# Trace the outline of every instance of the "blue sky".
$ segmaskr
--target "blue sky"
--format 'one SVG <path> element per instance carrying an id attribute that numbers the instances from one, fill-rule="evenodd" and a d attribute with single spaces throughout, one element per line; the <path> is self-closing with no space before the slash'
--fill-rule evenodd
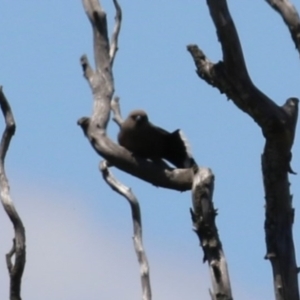
<path id="1" fill-rule="evenodd" d="M 27 231 L 28 259 L 23 284 L 23 299 L 75 299 L 140 299 L 140 287 L 138 268 L 132 243 L 132 226 L 128 204 L 104 183 L 98 171 L 99 158 L 90 146 L 76 123 L 77 119 L 91 113 L 92 99 L 89 87 L 82 75 L 79 59 L 85 52 L 93 62 L 91 29 L 80 1 L 52 1 L 52 6 L 36 1 L 13 3 L 5 1 L 1 4 L 0 33 L 0 82 L 11 104 L 17 124 L 17 131 L 8 154 L 6 166 L 14 202 L 24 220 Z M 152 122 L 170 131 L 181 128 L 188 137 L 195 156 L 200 165 L 210 167 L 216 175 L 214 202 L 219 212 L 217 222 L 225 253 L 228 261 L 233 293 L 237 299 L 272 299 L 273 291 L 270 262 L 264 260 L 265 250 L 263 225 L 264 217 L 264 198 L 260 162 L 264 141 L 259 128 L 247 115 L 237 109 L 232 102 L 197 77 L 192 59 L 186 49 L 186 45 L 196 42 L 215 63 L 223 57 L 205 1 L 132 1 L 122 3 L 123 23 L 114 70 L 116 94 L 121 97 L 121 107 L 124 117 L 133 109 L 141 108 L 146 110 Z M 180 193 L 155 187 L 114 169 L 113 173 L 125 184 L 131 187 L 140 201 L 143 217 L 144 242 L 150 265 L 153 299 L 198 299 L 208 300 L 209 276 L 207 265 L 202 264 L 202 252 L 192 228 L 189 212 L 191 201 L 190 192 Z M 240 36 L 248 69 L 255 84 L 279 105 L 289 97 L 300 96 L 299 80 L 300 70 L 299 58 L 286 27 L 279 16 L 263 1 L 245 1 L 227 1 Z M 0 248 L 0 298 L 7 299 L 8 277 L 3 256 L 11 247 L 11 226 L 5 214 L 0 210 L 1 241 Z M 298 176 L 290 176 L 296 211 L 294 234 L 297 254 L 300 249 L 298 207 L 300 188 Z M 293 168 L 300 173 L 300 142 L 297 134 L 293 150 Z M 108 14 L 109 24 L 112 29 L 114 14 L 112 1 L 101 1 Z M 108 130 L 112 139 L 116 140 L 117 126 L 111 121 Z"/>

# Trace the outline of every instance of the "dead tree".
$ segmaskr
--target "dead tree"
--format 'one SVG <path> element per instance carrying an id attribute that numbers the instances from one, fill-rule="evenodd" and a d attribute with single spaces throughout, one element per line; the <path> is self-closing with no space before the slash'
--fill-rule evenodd
<path id="1" fill-rule="evenodd" d="M 137 243 L 135 239 L 135 247 L 141 267 L 141 277 L 143 292 L 143 299 L 151 299 L 149 274 L 145 273 L 145 267 L 148 271 L 148 266 L 141 242 L 141 218 L 136 199 L 127 187 L 114 179 L 109 171 L 107 166 L 113 166 L 138 178 L 157 186 L 180 191 L 192 190 L 193 207 L 191 211 L 194 228 L 204 252 L 204 261 L 208 261 L 211 272 L 213 284 L 212 299 L 232 300 L 226 261 L 215 223 L 216 212 L 213 207 L 212 200 L 214 181 L 214 177 L 210 169 L 204 168 L 174 169 L 165 164 L 157 163 L 137 157 L 124 148 L 114 143 L 107 135 L 106 131 L 111 109 L 114 113 L 114 120 L 119 126 L 123 122 L 120 112 L 118 98 L 114 98 L 113 64 L 118 46 L 118 37 L 120 29 L 121 15 L 121 10 L 117 1 L 113 0 L 117 12 L 115 28 L 110 41 L 108 37 L 106 14 L 98 0 L 83 0 L 84 8 L 92 26 L 94 41 L 95 71 L 90 65 L 86 56 L 82 56 L 81 63 L 84 74 L 91 88 L 94 99 L 92 117 L 83 117 L 77 121 L 93 148 L 106 162 L 102 163 L 100 168 L 105 181 L 116 191 L 127 198 L 131 206 L 134 226 L 135 237 L 140 238 Z"/>
<path id="2" fill-rule="evenodd" d="M 10 278 L 10 285 L 9 294 L 10 300 L 21 300 L 21 282 L 26 260 L 25 230 L 21 219 L 11 199 L 9 189 L 9 185 L 4 166 L 6 154 L 8 150 L 12 136 L 14 135 L 16 127 L 11 108 L 0 86 L 0 105 L 5 120 L 6 126 L 1 139 L 0 148 L 0 187 L 1 191 L 0 193 L 1 199 L 4 209 L 13 225 L 15 234 L 13 241 L 12 249 L 6 254 L 6 262 Z M 14 262 L 12 261 L 14 257 Z"/>
<path id="3" fill-rule="evenodd" d="M 263 153 L 261 158 L 263 178 L 265 193 L 265 233 L 267 252 L 265 258 L 270 260 L 272 266 L 274 287 L 276 300 L 299 300 L 298 275 L 299 270 L 297 266 L 292 231 L 292 227 L 294 219 L 294 210 L 292 206 L 292 196 L 290 192 L 290 184 L 288 178 L 289 173 L 295 173 L 292 169 L 291 164 L 292 154 L 291 150 L 293 145 L 298 114 L 298 99 L 293 97 L 286 100 L 283 105 L 279 106 L 253 84 L 247 70 L 238 34 L 225 1 L 213 0 L 207 0 L 207 4 L 216 29 L 218 38 L 221 44 L 223 55 L 223 60 L 217 63 L 212 63 L 196 45 L 189 45 L 188 50 L 194 59 L 198 76 L 209 84 L 216 88 L 234 102 L 237 107 L 249 115 L 260 127 L 266 141 Z M 288 0 L 282 1 L 268 1 L 282 16 L 290 31 L 295 44 L 299 52 L 300 23 L 298 13 Z"/>

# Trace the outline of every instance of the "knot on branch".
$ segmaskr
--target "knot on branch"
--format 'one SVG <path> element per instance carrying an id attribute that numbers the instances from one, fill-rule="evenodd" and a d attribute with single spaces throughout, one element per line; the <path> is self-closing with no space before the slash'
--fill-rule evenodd
<path id="1" fill-rule="evenodd" d="M 266 180 L 276 180 L 276 178 L 283 178 L 287 172 L 293 174 L 297 174 L 293 170 L 291 166 L 292 154 L 291 149 L 294 142 L 298 113 L 299 100 L 296 98 L 288 98 L 282 107 L 277 107 L 277 111 L 270 114 L 264 123 L 263 132 L 266 139 L 266 143 L 263 156 L 262 157 L 262 165 L 264 173 L 269 169 L 269 176 L 264 179 Z"/>
<path id="2" fill-rule="evenodd" d="M 214 83 L 215 76 L 213 74 L 213 68 L 214 64 L 208 60 L 203 51 L 196 45 L 189 45 L 188 44 L 187 49 L 189 51 L 193 58 L 196 68 L 196 72 L 200 78 L 204 79 L 206 81 L 213 86 L 217 86 Z"/>
<path id="3" fill-rule="evenodd" d="M 83 117 L 81 118 L 77 121 L 77 124 L 82 128 L 83 132 L 85 135 L 86 137 L 87 135 L 88 130 L 90 123 L 90 118 L 88 117 Z"/>
<path id="4" fill-rule="evenodd" d="M 285 103 L 282 107 L 282 109 L 285 113 L 286 117 L 285 125 L 288 137 L 288 146 L 291 148 L 293 144 L 295 135 L 297 121 L 298 117 L 299 103 L 299 99 L 294 97 L 287 99 Z"/>

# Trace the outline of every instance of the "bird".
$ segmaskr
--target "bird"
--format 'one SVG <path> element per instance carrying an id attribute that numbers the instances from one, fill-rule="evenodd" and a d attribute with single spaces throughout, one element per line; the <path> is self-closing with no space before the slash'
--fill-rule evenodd
<path id="1" fill-rule="evenodd" d="M 138 109 L 130 112 L 127 118 L 122 122 L 118 136 L 118 143 L 125 148 L 137 156 L 145 159 L 149 159 L 155 162 L 161 162 L 162 159 L 166 160 L 178 168 L 190 168 L 197 164 L 196 163 L 191 153 L 189 145 L 182 131 L 178 129 L 171 133 L 161 128 L 156 126 L 150 122 L 147 113 L 143 110 Z"/>

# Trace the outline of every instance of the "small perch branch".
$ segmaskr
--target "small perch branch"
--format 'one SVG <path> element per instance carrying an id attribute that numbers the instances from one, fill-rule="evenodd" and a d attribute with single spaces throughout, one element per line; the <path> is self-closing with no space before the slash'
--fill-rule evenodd
<path id="1" fill-rule="evenodd" d="M 208 261 L 213 287 L 213 292 L 210 291 L 211 299 L 233 300 L 232 295 L 228 270 L 226 261 L 219 236 L 217 227 L 215 223 L 215 218 L 217 214 L 213 204 L 214 176 L 211 170 L 206 168 L 198 169 L 195 168 L 195 173 L 192 191 L 193 210 L 191 209 L 191 213 L 194 229 L 198 237 L 204 253 L 203 262 Z"/>
<path id="2" fill-rule="evenodd" d="M 295 252 L 292 231 L 293 217 L 292 199 L 290 193 L 290 184 L 288 180 L 288 173 L 294 173 L 290 165 L 297 121 L 299 101 L 297 98 L 289 98 L 282 107 L 278 105 L 264 94 L 253 84 L 246 68 L 239 38 L 225 0 L 206 0 L 217 31 L 218 37 L 222 47 L 223 61 L 216 64 L 211 63 L 200 49 L 195 45 L 188 46 L 188 50 L 191 54 L 197 68 L 197 74 L 209 84 L 216 87 L 236 104 L 239 108 L 250 116 L 259 125 L 266 140 L 262 161 L 262 166 L 266 204 L 266 216 L 265 227 L 267 250 L 266 258 L 270 259 L 273 271 L 273 278 L 276 300 L 299 300 L 299 293 Z"/>
<path id="3" fill-rule="evenodd" d="M 295 46 L 299 53 L 300 55 L 300 20 L 299 15 L 296 9 L 292 3 L 288 0 L 266 0 L 267 3 L 276 11 L 280 14 L 288 28 L 289 28 L 292 39 L 294 42 Z"/>
<path id="4" fill-rule="evenodd" d="M 14 206 L 10 196 L 9 185 L 5 170 L 5 159 L 10 143 L 11 139 L 15 132 L 16 127 L 11 108 L 0 86 L 0 105 L 5 120 L 6 126 L 2 136 L 0 147 L 0 191 L 1 201 L 5 211 L 13 224 L 15 233 L 15 235 L 12 248 L 6 256 L 7 267 L 10 275 L 10 300 L 21 300 L 21 281 L 25 265 L 26 258 L 25 235 L 25 230 L 22 222 Z M 14 264 L 12 260 L 13 255 L 15 257 Z"/>
<path id="5" fill-rule="evenodd" d="M 102 173 L 103 178 L 110 187 L 115 191 L 121 195 L 126 198 L 126 199 L 130 205 L 132 217 L 134 234 L 133 238 L 134 246 L 140 267 L 140 271 L 141 277 L 143 300 L 151 300 L 151 289 L 150 280 L 149 267 L 145 251 L 143 246 L 142 237 L 142 227 L 141 214 L 139 204 L 137 199 L 131 190 L 113 177 L 108 168 L 107 161 L 102 161 L 99 168 Z"/>

